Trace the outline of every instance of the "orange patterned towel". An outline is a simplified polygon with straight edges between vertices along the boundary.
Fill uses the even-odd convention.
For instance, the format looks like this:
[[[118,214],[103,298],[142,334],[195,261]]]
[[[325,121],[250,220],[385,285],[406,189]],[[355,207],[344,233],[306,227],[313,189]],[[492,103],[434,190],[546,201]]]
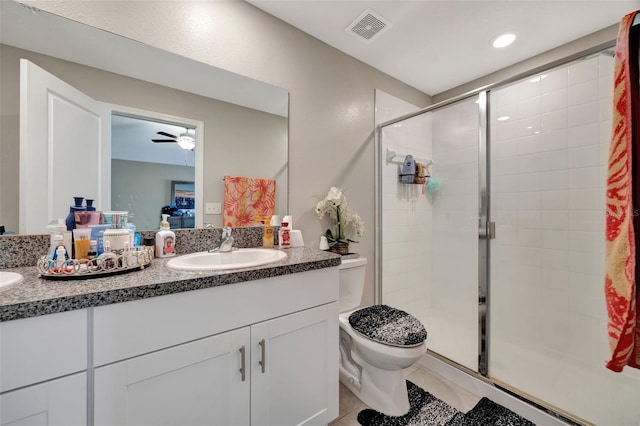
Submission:
[[[256,214],[261,217],[273,215],[275,206],[276,185],[276,181],[272,179],[240,177],[225,176],[223,223],[224,226],[250,226],[256,224]]]
[[[614,71],[614,102],[612,138],[610,147],[606,199],[606,265],[605,288],[608,316],[608,334],[612,356],[605,366],[613,371],[621,372],[625,365],[640,369],[640,335],[637,306],[636,275],[636,239],[635,228],[640,229],[635,213],[640,206],[637,201],[633,186],[638,184],[640,157],[636,135],[639,129],[636,123],[639,117],[638,110],[638,30],[631,27],[637,11],[623,17],[620,24],[616,47]]]

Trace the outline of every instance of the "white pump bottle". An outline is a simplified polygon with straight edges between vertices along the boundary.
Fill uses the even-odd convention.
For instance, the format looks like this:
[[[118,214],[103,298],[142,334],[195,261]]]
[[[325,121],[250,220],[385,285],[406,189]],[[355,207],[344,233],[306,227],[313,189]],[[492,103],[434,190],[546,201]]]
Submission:
[[[162,220],[160,223],[160,231],[156,232],[156,237],[155,252],[156,256],[161,258],[175,256],[176,253],[175,248],[175,233],[170,230],[170,226],[167,220],[168,216],[167,214],[162,214]]]

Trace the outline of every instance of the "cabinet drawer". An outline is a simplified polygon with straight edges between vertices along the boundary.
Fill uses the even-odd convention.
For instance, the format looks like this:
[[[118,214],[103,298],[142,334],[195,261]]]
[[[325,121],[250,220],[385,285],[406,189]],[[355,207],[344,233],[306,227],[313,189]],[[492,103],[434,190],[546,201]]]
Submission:
[[[0,323],[0,391],[2,392],[85,370],[87,366],[87,309],[73,311],[4,322]]]

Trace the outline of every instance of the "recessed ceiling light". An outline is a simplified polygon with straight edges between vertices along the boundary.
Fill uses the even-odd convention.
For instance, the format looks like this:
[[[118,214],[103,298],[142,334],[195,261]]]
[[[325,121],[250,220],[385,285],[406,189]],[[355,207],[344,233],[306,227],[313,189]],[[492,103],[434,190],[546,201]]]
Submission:
[[[501,116],[497,118],[497,121],[505,121],[511,118],[509,117],[511,116],[504,115],[506,116]]]
[[[502,48],[508,46],[514,42],[516,38],[516,35],[512,33],[507,33],[499,36],[494,39],[492,43],[492,46],[496,48]]]

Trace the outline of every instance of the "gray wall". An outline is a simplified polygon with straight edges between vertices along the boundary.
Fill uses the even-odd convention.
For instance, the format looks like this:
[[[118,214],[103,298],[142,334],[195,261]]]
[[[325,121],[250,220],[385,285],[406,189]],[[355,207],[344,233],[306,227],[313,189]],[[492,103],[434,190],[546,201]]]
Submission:
[[[97,100],[118,105],[142,109],[204,122],[204,197],[207,202],[223,202],[223,174],[276,178],[278,193],[276,204],[280,210],[286,209],[286,199],[288,150],[287,137],[288,126],[287,118],[255,110],[134,79],[0,44],[0,75],[2,123],[0,130],[1,149],[0,156],[0,167],[3,178],[0,182],[0,217],[7,230],[18,230],[19,131],[19,58],[26,58]],[[204,221],[213,223],[218,226],[222,223],[221,215],[205,215]],[[249,161],[247,153],[254,153],[256,158]]]
[[[313,210],[317,201],[316,195],[324,197],[330,186],[338,185],[344,188],[354,211],[360,214],[365,222],[365,235],[354,249],[368,258],[367,285],[364,302],[369,304],[373,299],[374,225],[374,89],[378,88],[420,106],[429,105],[430,97],[378,71],[240,0],[222,1],[121,1],[105,0],[97,2],[55,1],[26,1],[39,8],[234,72],[284,88],[290,92],[289,144],[289,204],[295,227],[302,230],[306,245],[315,247],[328,224],[317,219]],[[192,24],[196,16],[204,16],[212,21],[204,28]]]
[[[134,214],[128,220],[136,224],[137,230],[148,230],[159,229],[161,209],[164,206],[174,202],[171,198],[171,181],[194,181],[194,167],[123,160],[112,160],[112,200],[111,209],[117,211],[127,211]],[[127,196],[121,194],[132,194]]]

